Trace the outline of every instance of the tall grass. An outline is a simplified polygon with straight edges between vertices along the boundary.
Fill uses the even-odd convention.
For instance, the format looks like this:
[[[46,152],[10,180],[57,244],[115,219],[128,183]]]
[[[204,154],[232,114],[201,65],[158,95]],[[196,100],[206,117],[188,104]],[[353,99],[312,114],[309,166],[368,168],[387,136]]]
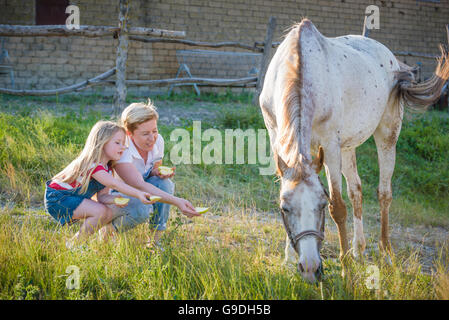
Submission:
[[[305,283],[293,269],[282,265],[283,230],[281,224],[263,223],[253,217],[224,215],[218,222],[214,217],[198,219],[171,229],[163,240],[165,251],[153,253],[142,248],[138,241],[148,232],[145,225],[119,236],[117,242],[103,243],[92,237],[85,251],[70,251],[65,248],[64,240],[75,232],[78,226],[61,228],[44,216],[18,215],[5,211],[0,216],[0,299],[323,299],[447,299],[447,284],[448,274],[443,267],[434,276],[422,274],[415,252],[403,252],[394,257],[392,266],[385,264],[382,257],[374,255],[364,262],[353,263],[349,268],[350,272],[344,279],[340,276],[341,268],[336,259],[325,259],[325,276],[321,287]],[[380,271],[379,289],[370,289],[365,284],[370,274],[366,272],[368,265],[377,265]],[[80,289],[67,289],[66,282],[72,272],[65,272],[69,266],[77,266],[80,272]]]
[[[142,225],[118,237],[117,242],[103,243],[92,237],[85,251],[70,251],[65,248],[65,240],[73,235],[80,226],[58,227],[42,209],[45,182],[72,160],[81,149],[92,125],[105,116],[97,112],[83,112],[83,104],[95,103],[97,97],[79,98],[79,112],[69,111],[57,116],[45,111],[33,111],[33,101],[1,96],[0,115],[0,256],[0,299],[384,299],[447,299],[449,290],[448,255],[447,248],[441,248],[432,274],[423,273],[418,251],[412,248],[398,249],[390,267],[375,250],[371,250],[364,262],[351,263],[346,278],[341,277],[336,234],[327,227],[324,249],[325,276],[322,287],[304,283],[293,268],[282,265],[285,233],[277,214],[279,186],[275,176],[260,176],[257,165],[178,165],[176,179],[176,194],[191,200],[194,205],[211,207],[211,212],[200,218],[188,221],[173,208],[168,230],[163,240],[165,252],[150,253],[140,243],[148,233],[148,225]],[[397,163],[393,180],[394,199],[391,211],[391,220],[404,225],[420,224],[449,227],[449,205],[446,196],[449,184],[447,161],[449,124],[443,113],[431,112],[421,117],[405,120],[397,148]],[[202,128],[233,129],[264,128],[263,120],[258,109],[249,105],[247,94],[238,95],[226,94],[206,96],[206,101],[219,107],[223,104],[230,106],[211,120],[202,122]],[[357,150],[359,172],[362,180],[367,222],[378,220],[376,192],[378,177],[377,157],[374,143],[371,139]],[[80,289],[70,290],[66,288],[66,268],[71,265],[79,267],[81,276]],[[365,283],[369,276],[366,268],[371,265],[378,266],[380,273],[380,289],[369,289]],[[157,106],[159,98],[195,106],[198,98],[193,95],[174,95],[170,97],[154,97]],[[160,124],[159,128],[166,141],[166,158],[173,143],[168,138],[174,127]],[[184,128],[191,130],[192,120],[184,120]],[[55,103],[44,99],[35,103]],[[32,106],[18,108],[19,103]],[[74,101],[63,97],[64,103]]]

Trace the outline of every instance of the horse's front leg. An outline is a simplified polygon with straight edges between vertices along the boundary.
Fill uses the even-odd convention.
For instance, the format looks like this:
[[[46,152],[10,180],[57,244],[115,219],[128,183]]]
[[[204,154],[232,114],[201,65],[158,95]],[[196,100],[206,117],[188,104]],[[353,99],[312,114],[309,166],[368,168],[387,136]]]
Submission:
[[[346,206],[342,197],[342,165],[341,150],[338,143],[335,143],[323,146],[325,158],[324,166],[325,164],[326,175],[329,187],[330,198],[329,211],[332,218],[336,224],[339,233],[340,253],[340,260],[343,261],[349,249],[348,246],[347,231],[346,227],[347,211]]]

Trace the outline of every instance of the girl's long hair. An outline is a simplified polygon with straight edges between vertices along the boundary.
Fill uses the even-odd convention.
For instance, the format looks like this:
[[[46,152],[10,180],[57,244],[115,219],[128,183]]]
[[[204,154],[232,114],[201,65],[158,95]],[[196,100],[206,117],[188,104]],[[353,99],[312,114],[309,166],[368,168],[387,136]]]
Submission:
[[[92,168],[99,164],[103,151],[104,146],[120,129],[126,134],[125,129],[114,122],[108,121],[98,121],[93,127],[90,132],[84,147],[80,154],[64,169],[53,177],[52,180],[54,180],[66,183],[72,183],[80,178],[80,182],[81,188],[79,192],[82,194],[86,192],[88,187],[92,172]],[[107,166],[111,168],[114,166],[114,161],[110,161]]]

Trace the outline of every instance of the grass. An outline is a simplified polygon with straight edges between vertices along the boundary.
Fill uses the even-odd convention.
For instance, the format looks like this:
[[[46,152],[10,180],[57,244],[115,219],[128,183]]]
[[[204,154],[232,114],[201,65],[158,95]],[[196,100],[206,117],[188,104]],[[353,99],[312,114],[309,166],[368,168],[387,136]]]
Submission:
[[[44,182],[64,167],[81,150],[90,129],[95,122],[108,116],[85,107],[99,103],[107,103],[109,98],[94,95],[77,97],[64,96],[57,98],[19,98],[2,95],[0,99],[0,277],[0,299],[385,299],[447,299],[449,290],[448,247],[437,247],[432,273],[422,272],[419,250],[413,247],[401,247],[395,251],[392,266],[387,265],[376,250],[370,250],[365,261],[350,264],[350,276],[342,278],[338,255],[337,237],[331,221],[327,221],[326,242],[323,249],[325,272],[322,288],[305,283],[293,269],[282,265],[285,234],[277,213],[279,185],[275,176],[258,175],[258,165],[177,165],[176,195],[187,198],[196,206],[211,206],[211,212],[199,219],[189,220],[173,209],[167,233],[163,240],[166,251],[154,254],[144,250],[139,242],[148,232],[146,224],[119,236],[117,243],[102,243],[92,237],[87,252],[65,250],[65,239],[74,234],[80,226],[58,227],[42,209]],[[405,120],[397,148],[397,163],[393,180],[394,199],[391,210],[391,220],[403,226],[419,225],[449,228],[449,205],[447,199],[449,184],[447,157],[449,153],[449,122],[446,113],[430,112],[424,115]],[[224,133],[225,128],[264,128],[263,120],[258,109],[249,105],[252,96],[243,94],[203,94],[200,101],[194,94],[179,94],[153,97],[153,101],[170,101],[194,110],[200,103],[208,103],[218,110],[225,105],[226,109],[219,112],[214,120],[202,121],[202,129],[215,128]],[[357,150],[359,172],[362,182],[366,224],[378,225],[376,190],[378,177],[377,157],[374,143],[371,139]],[[67,267],[72,265],[79,267],[81,279],[79,291],[66,289]],[[366,285],[369,265],[378,266],[380,273],[380,290],[371,290]],[[160,125],[160,132],[166,139],[166,158],[173,143],[168,138],[175,126]],[[46,106],[55,104],[59,111],[66,104],[73,104],[62,114],[52,114]],[[184,128],[190,129],[193,123],[188,119],[184,121]],[[370,247],[375,249],[377,240],[368,239]]]
[[[78,226],[63,228],[57,226],[40,212],[39,217],[23,214],[16,215],[7,211],[0,215],[0,260],[2,267],[0,275],[0,299],[322,299],[435,299],[447,297],[447,265],[432,275],[421,274],[416,252],[398,252],[391,267],[385,264],[382,257],[373,255],[363,263],[355,263],[350,266],[351,276],[344,278],[340,277],[341,268],[336,259],[325,259],[326,272],[322,287],[305,283],[295,271],[282,265],[281,256],[284,232],[281,224],[264,224],[255,218],[232,209],[232,213],[222,213],[223,217],[218,222],[209,218],[197,219],[192,223],[185,222],[170,230],[164,239],[165,252],[152,254],[135,243],[147,233],[146,226],[141,226],[119,237],[117,243],[100,243],[93,237],[89,244],[89,250],[81,252],[65,250],[64,240],[75,232]],[[370,275],[367,271],[368,265],[377,265],[380,271],[380,290],[369,290],[365,284]],[[66,272],[67,268],[74,265],[79,268],[80,286],[79,290],[67,290],[66,282],[71,272]]]

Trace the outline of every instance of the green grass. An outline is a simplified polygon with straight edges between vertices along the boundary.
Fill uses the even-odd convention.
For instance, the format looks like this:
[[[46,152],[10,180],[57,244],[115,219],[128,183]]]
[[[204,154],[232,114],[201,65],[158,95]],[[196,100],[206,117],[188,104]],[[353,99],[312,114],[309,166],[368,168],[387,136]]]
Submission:
[[[390,267],[376,251],[370,251],[367,260],[349,265],[350,275],[342,279],[338,257],[336,234],[328,228],[323,252],[326,273],[322,288],[305,283],[295,270],[282,266],[285,232],[277,216],[279,184],[274,176],[258,175],[258,165],[177,165],[176,195],[189,199],[195,206],[210,206],[212,211],[202,218],[188,220],[174,209],[164,241],[166,252],[155,254],[145,251],[139,243],[148,232],[146,224],[119,236],[117,243],[104,244],[92,237],[87,252],[71,252],[64,247],[65,240],[76,232],[79,226],[59,227],[42,211],[45,182],[72,160],[82,148],[88,133],[95,122],[108,116],[96,111],[82,112],[86,106],[109,101],[100,95],[38,98],[19,98],[2,95],[0,99],[0,225],[0,299],[337,299],[447,299],[449,290],[448,251],[447,247],[437,248],[440,256],[435,258],[433,274],[423,273],[418,251],[410,247],[397,250]],[[422,225],[449,227],[449,171],[447,157],[449,153],[449,121],[446,113],[429,112],[404,121],[397,149],[397,163],[392,183],[394,196],[391,212],[391,220],[404,226]],[[169,101],[193,109],[204,101],[219,111],[215,119],[202,122],[202,129],[215,128],[224,133],[225,128],[265,128],[258,108],[250,106],[251,95],[244,93],[204,94],[200,99],[191,93],[152,97],[155,102]],[[378,226],[376,190],[378,181],[377,153],[371,138],[357,150],[359,173],[362,181],[366,222]],[[379,266],[381,276],[381,290],[369,290],[365,284],[369,264]],[[80,290],[68,290],[65,285],[67,279],[66,268],[72,264],[80,268],[81,280]],[[159,129],[166,142],[166,157],[174,143],[167,138],[175,127],[160,125]],[[59,112],[67,104],[74,104],[61,115],[53,115],[45,106],[55,105]],[[192,121],[185,118],[183,127],[192,129]]]
[[[258,220],[241,215],[223,217],[218,224],[207,218],[195,219],[193,223],[183,223],[174,228],[170,228],[164,240],[166,252],[153,254],[143,249],[137,242],[147,233],[146,226],[141,226],[119,237],[116,243],[101,243],[92,237],[87,251],[70,251],[64,248],[64,240],[75,232],[78,226],[63,228],[57,226],[48,219],[22,214],[17,216],[7,211],[0,215],[0,260],[2,267],[0,275],[0,299],[322,299],[434,299],[446,297],[447,286],[440,288],[449,279],[442,266],[435,276],[422,274],[414,252],[400,252],[393,258],[393,266],[386,265],[381,257],[374,255],[364,263],[354,263],[350,267],[350,276],[340,277],[341,268],[336,259],[325,259],[325,275],[322,287],[305,283],[295,271],[282,265],[281,254],[284,232],[281,225],[266,225],[261,229]],[[370,275],[366,272],[369,265],[377,265],[380,271],[380,290],[369,290],[365,284]],[[79,267],[80,288],[71,290],[66,288],[66,282],[71,272],[65,273],[69,266]],[[236,222],[242,218],[240,230],[236,229]]]

